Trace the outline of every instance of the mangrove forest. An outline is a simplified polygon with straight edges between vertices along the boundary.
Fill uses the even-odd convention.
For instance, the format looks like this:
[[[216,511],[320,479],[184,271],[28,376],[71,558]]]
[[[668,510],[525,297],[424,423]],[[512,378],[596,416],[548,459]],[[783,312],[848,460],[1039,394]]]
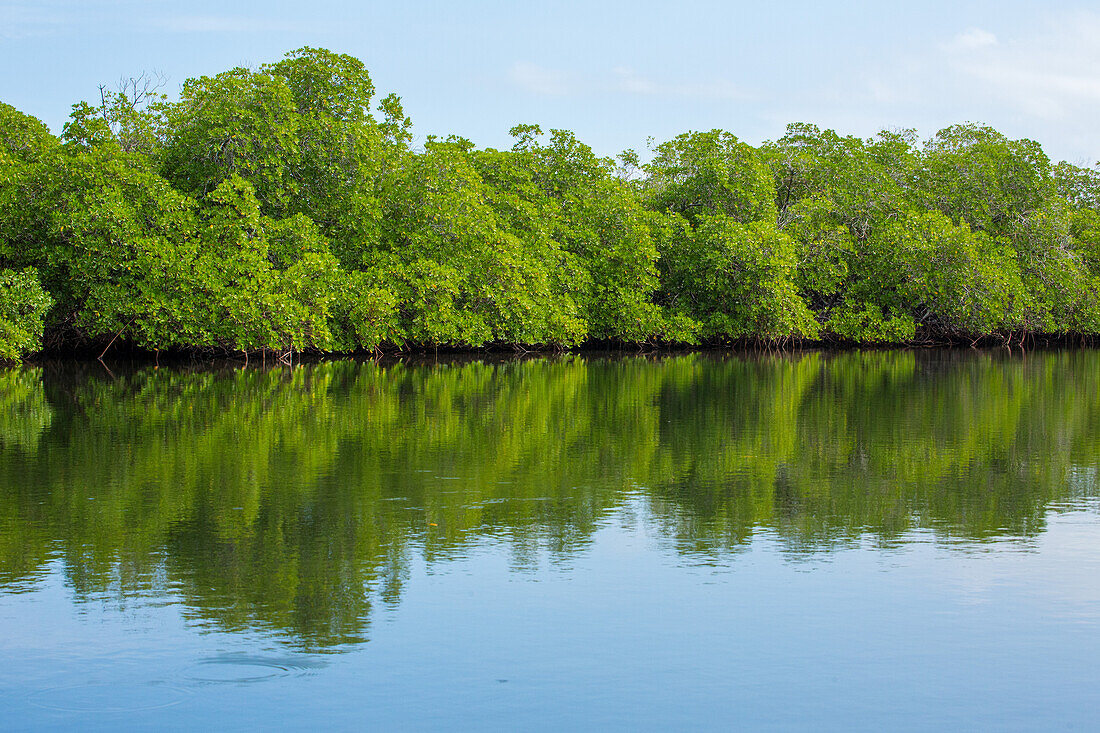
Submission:
[[[599,156],[569,131],[517,124],[512,149],[479,148],[462,136],[415,138],[398,96],[378,96],[365,66],[353,57],[307,46],[274,63],[186,80],[172,100],[147,75],[99,91],[97,103],[77,103],[59,138],[38,120],[0,103],[0,359],[15,360],[34,352],[103,354],[108,348],[201,352],[317,353],[498,346],[565,349],[586,344],[845,343],[1021,342],[1028,338],[1089,339],[1100,330],[1100,170],[1050,161],[1036,141],[1012,139],[982,124],[957,124],[921,141],[914,130],[889,130],[867,140],[796,122],[778,139],[753,147],[723,129],[689,133],[613,159]]]

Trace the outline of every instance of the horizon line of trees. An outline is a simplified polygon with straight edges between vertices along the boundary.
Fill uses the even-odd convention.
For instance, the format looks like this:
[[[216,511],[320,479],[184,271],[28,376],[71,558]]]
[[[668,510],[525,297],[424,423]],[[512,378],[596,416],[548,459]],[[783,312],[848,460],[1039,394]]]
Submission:
[[[1100,170],[1051,162],[1035,141],[1009,139],[988,126],[952,125],[921,143],[914,130],[886,131],[866,140],[803,123],[790,124],[783,138],[754,147],[721,130],[690,132],[654,146],[648,163],[631,150],[614,159],[598,156],[569,131],[517,125],[512,150],[479,149],[463,137],[431,138],[417,150],[398,96],[377,99],[367,70],[356,58],[306,46],[275,63],[185,81],[175,102],[142,77],[101,93],[99,104],[77,103],[59,138],[36,119],[0,102],[0,359],[14,360],[40,349],[69,350],[125,344],[141,349],[346,352],[399,348],[504,344],[566,348],[593,341],[693,344],[734,341],[833,341],[862,344],[1100,335]]]

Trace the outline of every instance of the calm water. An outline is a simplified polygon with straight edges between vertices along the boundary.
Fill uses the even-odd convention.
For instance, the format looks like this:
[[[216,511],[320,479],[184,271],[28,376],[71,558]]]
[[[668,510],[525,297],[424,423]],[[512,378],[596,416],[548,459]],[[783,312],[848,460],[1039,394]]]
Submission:
[[[0,372],[0,729],[236,729],[248,727],[570,729],[753,728],[884,729],[1096,729],[1100,710],[1100,352],[1029,353],[932,351],[774,356],[581,357],[454,363],[326,363],[288,369],[65,366]]]

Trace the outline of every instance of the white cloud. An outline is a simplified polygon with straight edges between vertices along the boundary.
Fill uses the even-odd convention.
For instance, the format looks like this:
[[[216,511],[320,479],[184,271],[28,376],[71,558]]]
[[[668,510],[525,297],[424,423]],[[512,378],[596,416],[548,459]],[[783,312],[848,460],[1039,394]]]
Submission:
[[[0,38],[11,40],[28,37],[48,35],[76,21],[76,14],[68,13],[61,9],[50,9],[48,3],[45,7],[29,3],[16,2],[0,4]]]
[[[6,2],[0,0],[0,38],[13,39],[50,35],[62,32],[79,32],[89,24],[101,20],[104,15],[120,12],[119,5],[129,10],[116,24],[120,30],[152,30],[179,33],[243,33],[319,31],[333,28],[332,24],[324,24],[316,21],[278,20],[269,18],[222,15],[159,15],[150,12],[146,0],[111,1],[105,0],[85,0],[77,4],[39,0],[35,2]]]
[[[640,76],[629,67],[621,66],[615,68],[612,72],[616,79],[618,90],[629,93],[647,95],[656,93],[657,89],[653,82]]]
[[[184,33],[243,33],[266,32],[296,32],[306,30],[317,30],[321,27],[316,23],[237,16],[195,15],[157,17],[149,21],[148,26],[154,28],[171,32]]]
[[[743,100],[748,96],[733,83],[723,79],[715,79],[698,81],[665,83],[655,81],[639,74],[629,67],[621,66],[612,70],[615,81],[614,87],[619,91],[631,94],[718,100]]]
[[[1026,115],[1048,119],[1063,119],[1071,115],[1086,115],[1093,119],[1100,113],[1100,37],[1100,16],[1082,13],[1064,17],[1032,36],[962,48],[947,58],[948,67],[962,80],[974,83],[989,97]]]
[[[962,49],[975,49],[984,48],[997,45],[998,41],[997,37],[992,33],[983,29],[973,28],[955,36],[949,44],[949,48]]]
[[[526,91],[536,94],[551,96],[559,96],[567,94],[571,89],[563,72],[546,68],[527,62],[516,62],[509,71],[508,76],[513,83]]]
[[[1100,12],[1058,14],[1024,31],[996,34],[986,29],[972,28],[944,37],[940,44],[880,58],[860,75],[845,75],[797,99],[777,98],[768,114],[780,119],[807,119],[851,134],[870,135],[883,126],[917,126],[924,136],[950,124],[968,121],[989,124],[1009,136],[1037,139],[1052,158],[1093,161],[1100,157],[1100,128],[1094,124],[1100,116]]]
[[[658,81],[640,74],[630,67],[620,66],[613,68],[609,74],[569,74],[563,71],[544,67],[528,62],[516,62],[507,74],[513,84],[531,93],[548,96],[560,96],[581,94],[602,97],[611,92],[645,97],[666,98],[677,97],[710,100],[745,100],[748,95],[733,83],[723,79],[707,79],[696,81]]]

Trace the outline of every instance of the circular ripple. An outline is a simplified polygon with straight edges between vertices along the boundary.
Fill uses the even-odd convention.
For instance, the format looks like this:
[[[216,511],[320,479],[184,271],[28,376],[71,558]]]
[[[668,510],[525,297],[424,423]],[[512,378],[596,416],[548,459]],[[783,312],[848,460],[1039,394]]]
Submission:
[[[93,684],[45,689],[32,694],[28,699],[31,704],[43,708],[69,712],[96,713],[112,713],[150,710],[168,707],[182,702],[188,693],[184,690],[164,685],[123,683],[119,684]]]
[[[259,681],[287,675],[292,671],[290,667],[274,661],[261,658],[229,657],[211,659],[200,662],[189,669],[186,675],[188,679],[201,682],[222,682],[243,683]]]

